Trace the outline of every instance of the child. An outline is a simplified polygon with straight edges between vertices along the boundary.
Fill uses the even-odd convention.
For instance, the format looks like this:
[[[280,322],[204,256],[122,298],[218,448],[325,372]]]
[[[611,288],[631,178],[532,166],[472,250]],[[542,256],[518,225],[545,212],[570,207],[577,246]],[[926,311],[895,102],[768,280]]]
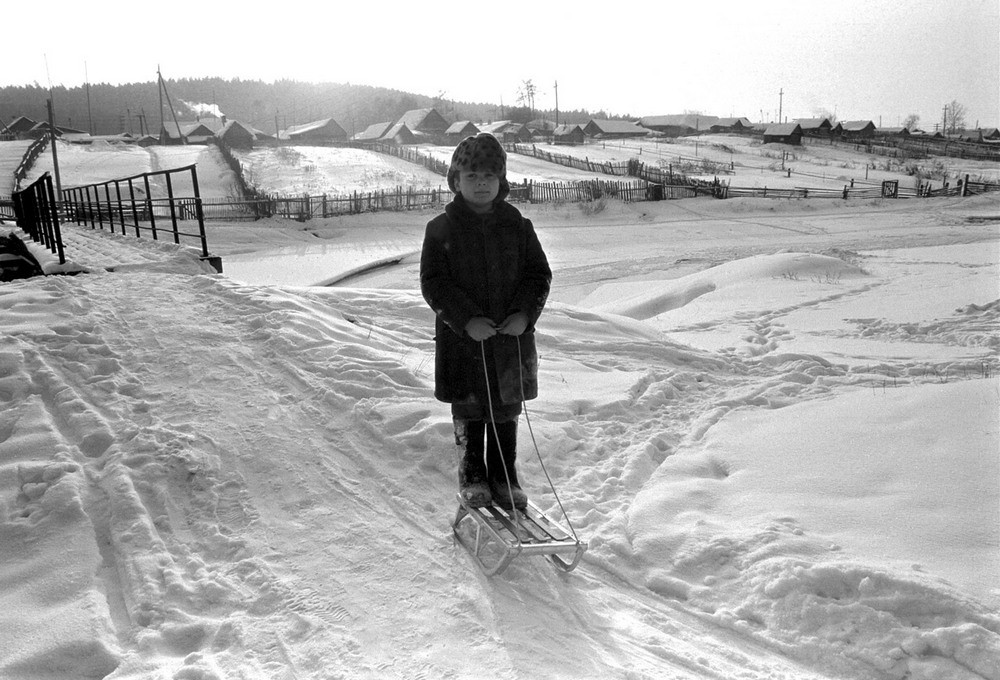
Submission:
[[[472,508],[496,504],[506,508],[526,509],[527,497],[519,485],[515,467],[518,416],[522,409],[522,401],[537,397],[537,356],[533,329],[550,290],[551,271],[532,224],[516,208],[504,200],[510,189],[506,177],[506,153],[494,136],[482,133],[463,140],[455,149],[447,176],[449,186],[456,195],[442,214],[428,222],[422,251],[420,273],[422,295],[436,314],[435,398],[450,404],[457,431],[465,424],[465,450],[459,469],[460,494]]]

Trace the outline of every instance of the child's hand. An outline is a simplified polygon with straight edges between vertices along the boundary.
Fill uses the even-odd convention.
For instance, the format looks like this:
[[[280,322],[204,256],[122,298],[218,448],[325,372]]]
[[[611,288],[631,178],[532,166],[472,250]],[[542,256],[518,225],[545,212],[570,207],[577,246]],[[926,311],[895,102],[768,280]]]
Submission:
[[[475,341],[479,342],[494,336],[498,332],[491,319],[484,317],[472,317],[466,325],[465,330],[468,335]]]
[[[526,330],[528,323],[528,316],[523,312],[515,312],[506,318],[497,329],[499,333],[512,336],[519,336]]]

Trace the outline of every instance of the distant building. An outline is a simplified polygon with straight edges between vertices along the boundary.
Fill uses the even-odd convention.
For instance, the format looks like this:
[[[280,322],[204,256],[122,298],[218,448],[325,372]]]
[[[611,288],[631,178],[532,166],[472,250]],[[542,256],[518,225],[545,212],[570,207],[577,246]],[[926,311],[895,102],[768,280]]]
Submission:
[[[578,124],[568,124],[558,126],[553,133],[553,143],[564,145],[577,145],[584,144],[586,140],[586,135],[582,127]]]
[[[163,121],[161,128],[158,142],[162,145],[197,144],[206,144],[209,138],[214,136],[215,130],[205,123],[196,121],[181,122],[177,123]]]
[[[854,121],[847,121],[840,123],[840,135],[846,139],[869,139],[874,136],[876,128],[875,124],[870,120],[858,120]]]
[[[809,118],[795,119],[793,122],[801,126],[803,136],[818,137],[827,137],[832,133],[833,126],[829,118]]]
[[[9,132],[15,135],[24,135],[31,131],[36,126],[38,122],[24,116],[19,116],[15,118],[8,124],[6,126]]]
[[[753,128],[753,124],[746,117],[731,117],[727,118],[721,118],[708,127],[711,132],[720,133],[731,132],[736,133],[749,131]]]
[[[399,145],[408,145],[418,143],[418,139],[405,123],[397,123],[389,128],[378,141]]]
[[[441,143],[445,141],[445,134],[450,125],[444,117],[433,108],[422,108],[406,112],[396,123],[405,125],[415,136],[418,141],[425,141],[433,143]]]
[[[256,140],[256,136],[253,130],[234,120],[226,123],[215,135],[229,147],[240,149],[249,149],[253,147]]]
[[[526,125],[512,122],[508,120],[504,120],[478,126],[481,131],[492,135],[502,142],[509,143],[526,143],[531,141],[531,133]]]
[[[583,128],[585,134],[589,137],[600,139],[609,139],[643,137],[648,135],[650,131],[631,121],[591,119]]]
[[[348,137],[347,133],[332,117],[300,125],[292,126],[279,132],[279,140],[308,144],[326,144],[346,141]]]
[[[445,132],[445,138],[448,144],[457,144],[467,137],[475,135],[480,131],[478,127],[470,121],[457,121],[447,128]]]
[[[643,117],[639,119],[638,124],[644,128],[658,132],[671,137],[677,137],[695,134],[707,131],[721,119],[719,117],[700,114],[674,114]]]
[[[875,135],[882,137],[893,137],[910,136],[910,131],[905,127],[882,127],[875,130]]]
[[[392,121],[387,121],[369,125],[366,129],[352,137],[352,141],[363,142],[375,142],[382,138],[394,125]]]
[[[788,123],[784,124],[773,124],[767,127],[764,133],[763,140],[763,144],[774,143],[779,143],[795,145],[800,145],[802,137],[802,130],[800,125],[796,123]]]

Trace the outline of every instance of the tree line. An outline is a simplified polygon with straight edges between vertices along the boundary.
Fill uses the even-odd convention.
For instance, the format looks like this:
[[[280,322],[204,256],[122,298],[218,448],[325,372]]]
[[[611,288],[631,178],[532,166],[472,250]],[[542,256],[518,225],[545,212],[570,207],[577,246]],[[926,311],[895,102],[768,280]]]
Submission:
[[[555,119],[555,111],[536,111],[532,106],[504,106],[491,103],[462,102],[386,88],[346,83],[309,83],[286,79],[273,82],[210,77],[198,79],[165,79],[166,90],[180,120],[191,120],[216,112],[269,133],[295,125],[333,117],[350,134],[362,131],[371,124],[397,120],[408,110],[435,107],[446,119],[485,122],[508,120],[524,123],[536,118]],[[56,125],[101,135],[122,134],[158,134],[162,120],[170,121],[172,117],[165,98],[161,109],[160,89],[156,79],[147,82],[116,85],[97,83],[69,88],[62,86],[44,88],[38,84],[0,87],[0,120],[7,124],[20,115],[39,121],[47,120],[47,100],[52,99]],[[575,111],[559,112],[559,122],[585,123],[591,119],[613,117],[601,112]]]

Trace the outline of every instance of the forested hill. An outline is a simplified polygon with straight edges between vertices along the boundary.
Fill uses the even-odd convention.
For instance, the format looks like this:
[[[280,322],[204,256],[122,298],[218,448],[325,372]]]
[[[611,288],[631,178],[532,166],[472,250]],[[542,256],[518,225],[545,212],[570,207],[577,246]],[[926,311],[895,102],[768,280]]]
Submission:
[[[398,119],[405,111],[434,106],[448,121],[467,120],[486,122],[506,119],[527,123],[533,116],[554,119],[555,112],[532,112],[524,107],[503,107],[494,104],[458,102],[384,88],[340,83],[309,83],[290,80],[271,82],[235,79],[205,78],[165,80],[167,99],[163,100],[162,118],[169,120],[171,103],[179,119],[194,120],[198,114],[219,111],[229,119],[244,122],[272,134],[275,129],[332,117],[350,133],[359,132],[371,124]],[[0,120],[6,123],[21,115],[37,121],[47,120],[47,100],[52,98],[56,125],[74,128],[95,134],[159,132],[161,117],[161,92],[154,78],[151,82],[116,85],[97,83],[71,88],[60,86],[49,89],[37,85],[0,87]],[[608,117],[602,112],[571,111],[559,113],[560,122],[585,122],[592,118]]]

